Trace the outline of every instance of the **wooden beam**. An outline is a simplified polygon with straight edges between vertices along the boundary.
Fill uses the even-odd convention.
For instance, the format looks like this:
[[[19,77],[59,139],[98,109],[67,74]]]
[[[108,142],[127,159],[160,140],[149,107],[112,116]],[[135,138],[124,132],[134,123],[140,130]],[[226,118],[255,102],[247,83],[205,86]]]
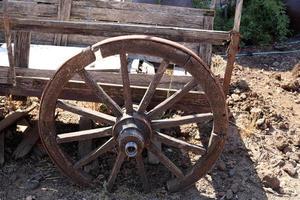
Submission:
[[[0,95],[4,95],[9,94],[21,96],[32,96],[41,97],[43,91],[49,79],[41,78],[27,78],[17,77],[17,83],[15,87],[12,87],[8,85],[0,84]],[[74,82],[72,81],[65,85],[62,93],[61,94],[60,98],[65,99],[81,101],[85,101],[98,102],[98,98],[95,96],[94,92],[87,87],[84,83],[76,81]],[[210,112],[210,107],[205,94],[202,92],[194,92],[189,93],[183,98],[175,104],[172,108],[180,110],[181,109],[189,111],[200,112]],[[123,90],[122,85],[110,84],[100,84],[105,91],[120,105],[124,104],[123,97],[119,94],[122,94]],[[155,95],[152,100],[150,107],[154,106],[166,99],[168,95],[171,95],[178,90],[161,89],[157,89]],[[132,86],[133,102],[139,102],[142,98],[147,89],[147,87]]]
[[[36,107],[36,105],[32,105],[24,110],[18,111],[13,112],[9,114],[3,119],[0,122],[0,134],[4,133],[2,131],[12,125],[25,116],[30,112]]]
[[[39,69],[34,69],[16,68],[16,76],[20,78],[41,78],[49,80],[55,73],[55,70],[43,70],[42,67]],[[91,70],[93,71],[89,71],[91,75],[95,80],[97,82],[109,84],[116,84],[121,85],[122,81],[121,74],[113,72],[107,72],[97,71]],[[158,86],[160,88],[170,88],[170,84],[172,81],[171,89],[178,89],[183,87],[187,82],[191,80],[191,76],[175,76],[173,77],[165,74],[162,78]],[[144,74],[130,74],[130,79],[131,85],[148,87],[150,83],[154,77],[154,75]],[[0,84],[6,84],[8,80],[7,74],[10,68],[6,67],[0,66]],[[72,79],[74,81],[83,81],[79,75],[75,75]]]
[[[72,15],[70,20],[103,21],[138,24],[147,24],[154,25],[171,26],[195,28],[202,28],[201,20],[204,16],[209,17],[214,16],[214,10],[189,8],[183,8],[172,6],[159,5],[139,4],[127,2],[97,1],[96,5],[86,1],[74,1],[71,10]],[[31,1],[19,1],[11,0],[8,5],[11,16],[20,17],[20,16],[35,17],[42,17],[46,18],[57,19],[57,14],[60,6],[57,8],[57,3],[51,2],[48,3]]]
[[[22,133],[23,139],[21,142],[17,147],[13,153],[14,158],[17,159],[25,157],[32,149],[36,143],[39,139],[38,128],[37,124],[34,124],[33,127],[29,127]]]
[[[70,19],[72,3],[72,0],[61,0],[59,1],[58,14],[58,20],[62,21],[66,21]],[[54,45],[59,45],[57,46],[63,45],[61,46],[66,46],[68,41],[68,35],[56,34],[54,40]]]
[[[222,44],[230,39],[230,35],[228,31],[223,31],[205,30],[189,28],[168,27],[162,26],[145,25],[127,24],[113,23],[95,22],[82,22],[66,21],[62,22],[57,20],[27,19],[15,18],[11,18],[11,27],[13,30],[36,31],[34,32],[54,33],[73,34],[102,36],[106,37],[135,34],[145,34],[153,36],[158,36],[175,41],[182,42],[203,42],[215,44]],[[3,23],[0,22],[0,29],[3,29]]]

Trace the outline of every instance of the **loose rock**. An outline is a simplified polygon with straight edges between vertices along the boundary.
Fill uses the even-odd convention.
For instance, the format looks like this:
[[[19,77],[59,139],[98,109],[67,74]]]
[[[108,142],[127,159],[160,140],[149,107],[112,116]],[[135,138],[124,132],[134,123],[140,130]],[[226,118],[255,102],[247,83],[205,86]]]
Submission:
[[[232,199],[233,198],[233,194],[232,190],[229,189],[226,193],[226,199]]]
[[[234,183],[231,187],[231,189],[233,193],[237,193],[239,189],[239,184],[238,183]]]
[[[226,165],[224,161],[220,160],[219,161],[217,167],[219,170],[224,171],[226,170]]]
[[[271,188],[276,191],[279,191],[280,187],[280,180],[275,176],[271,174],[268,174],[264,176],[262,180],[264,185],[267,187]]]
[[[288,164],[287,162],[283,168],[284,171],[292,177],[295,177],[297,175],[297,171],[295,167],[289,162]]]

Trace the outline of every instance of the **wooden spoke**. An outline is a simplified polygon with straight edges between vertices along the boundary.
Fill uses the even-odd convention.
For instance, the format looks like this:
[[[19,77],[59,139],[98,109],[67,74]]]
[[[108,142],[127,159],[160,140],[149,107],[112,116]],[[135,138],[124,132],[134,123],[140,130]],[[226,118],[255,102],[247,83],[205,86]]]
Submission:
[[[184,176],[184,175],[180,169],[168,158],[153,144],[151,144],[148,148],[148,150],[156,156],[163,165],[168,169],[178,178],[182,179]]]
[[[157,116],[161,114],[173,105],[178,101],[192,89],[197,85],[197,83],[195,79],[194,79],[189,82],[180,90],[179,90],[172,95],[168,98],[159,104],[157,106],[147,113],[147,116],[151,118],[152,119]]]
[[[117,157],[116,161],[114,165],[111,173],[107,183],[107,190],[110,191],[111,191],[116,178],[118,173],[120,170],[122,164],[126,156],[125,155],[123,152],[119,152],[118,156]]]
[[[182,125],[186,124],[195,123],[199,123],[203,122],[207,120],[211,120],[213,118],[213,114],[211,113],[205,113],[203,114],[199,114],[184,116],[178,118],[166,119],[152,120],[152,125],[151,125],[153,129],[157,129],[173,127]]]
[[[175,147],[181,149],[187,150],[188,151],[192,151],[192,152],[200,155],[204,155],[206,153],[206,149],[205,148],[198,145],[192,144],[189,143],[167,135],[157,132],[157,135],[154,136],[157,137],[158,140],[165,144],[169,146]]]
[[[104,91],[102,87],[98,85],[96,81],[94,81],[91,75],[84,69],[83,70],[79,72],[79,74],[85,81],[95,92],[96,96],[105,104],[110,108],[115,115],[115,116],[120,117],[123,115],[120,106]]]
[[[122,50],[120,54],[121,68],[122,78],[123,84],[123,88],[124,102],[126,110],[126,113],[130,114],[134,113],[133,112],[132,96],[131,92],[129,76],[128,69],[128,65],[126,53],[123,51]]]
[[[138,172],[141,178],[143,184],[143,188],[145,192],[147,192],[151,189],[150,188],[146,174],[144,166],[143,158],[141,154],[137,155],[136,160]]]
[[[140,103],[138,108],[138,112],[145,112],[145,111],[151,100],[160,81],[163,76],[164,73],[169,64],[169,61],[163,60],[158,69],[146,92],[143,97],[143,98]]]
[[[65,133],[57,135],[57,143],[64,143],[76,141],[89,140],[91,139],[104,137],[111,136],[112,134],[112,126],[109,127],[99,128],[87,130],[79,131],[75,132]]]
[[[167,68],[169,64],[169,61],[163,60],[158,69],[145,94],[139,106],[138,111],[141,112],[145,112],[155,92],[155,90],[157,87]]]
[[[116,117],[92,110],[85,108],[84,108],[69,104],[60,100],[57,100],[57,107],[70,112],[83,116],[100,123],[106,123],[110,125],[111,125],[115,124],[116,120]]]
[[[75,163],[74,168],[78,169],[94,160],[104,153],[106,152],[115,146],[115,142],[113,138],[110,138],[108,141],[101,146],[97,148],[81,159],[77,162]]]

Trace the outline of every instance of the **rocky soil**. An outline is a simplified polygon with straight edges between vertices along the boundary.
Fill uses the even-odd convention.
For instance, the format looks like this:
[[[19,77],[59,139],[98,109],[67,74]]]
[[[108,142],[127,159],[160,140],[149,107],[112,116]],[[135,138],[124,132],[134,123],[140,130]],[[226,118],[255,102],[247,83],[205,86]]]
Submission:
[[[164,167],[160,166],[147,166],[147,171],[153,171],[150,182],[153,189],[150,193],[144,194],[141,190],[138,178],[134,178],[135,169],[130,169],[131,163],[126,164],[125,169],[117,182],[116,190],[112,193],[108,193],[102,185],[92,188],[81,188],[71,183],[59,173],[48,157],[42,152],[39,144],[33,150],[30,155],[23,159],[15,160],[10,156],[21,137],[15,129],[10,129],[6,135],[8,142],[5,147],[6,159],[5,165],[0,168],[0,200],[13,199],[81,199],[154,199],[232,199],[253,200],[276,199],[284,200],[291,199],[300,199],[300,181],[299,177],[300,169],[300,53],[291,53],[278,55],[239,57],[234,71],[232,84],[228,98],[228,106],[231,113],[229,134],[226,146],[222,155],[213,170],[207,175],[196,183],[194,187],[184,192],[170,194],[161,185],[157,185],[156,180],[163,180],[167,179]],[[6,98],[2,97],[0,111],[5,112],[3,108],[12,108]],[[221,69],[225,62],[219,57],[214,57]],[[300,49],[296,44],[291,47],[284,48],[290,48]],[[247,51],[253,51],[250,47]]]

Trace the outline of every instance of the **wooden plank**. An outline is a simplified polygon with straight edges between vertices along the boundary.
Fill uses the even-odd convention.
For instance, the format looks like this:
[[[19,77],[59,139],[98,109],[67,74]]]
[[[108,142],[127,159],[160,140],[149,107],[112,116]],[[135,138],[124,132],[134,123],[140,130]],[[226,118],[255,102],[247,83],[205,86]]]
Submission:
[[[223,42],[229,40],[230,36],[229,32],[225,31],[202,30],[200,29],[190,29],[174,27],[167,27],[147,25],[139,25],[127,24],[111,23],[89,22],[62,22],[55,20],[48,20],[34,19],[34,20],[15,18],[11,18],[12,30],[27,30],[39,32],[52,33],[76,34],[87,35],[95,35],[107,37],[123,35],[138,34],[145,34],[154,36],[158,36],[175,41],[184,42],[204,42],[216,44],[223,44]],[[3,23],[0,22],[0,29],[3,29]]]
[[[13,153],[14,158],[18,159],[21,158],[25,157],[31,150],[39,139],[38,128],[37,124],[34,124],[33,127],[28,127],[24,132],[22,135],[23,136],[23,140],[21,142],[17,147]]]
[[[58,11],[58,20],[65,21],[69,20],[70,19],[72,3],[72,0],[60,0]],[[65,46],[67,45],[68,37],[67,35],[57,34],[56,33],[54,40],[54,45],[58,45],[58,46],[62,45]]]
[[[12,87],[8,85],[0,85],[0,95],[4,95],[9,94],[23,96],[32,96],[41,97],[43,91],[49,79],[35,78],[25,78],[17,77],[17,83],[16,87]],[[193,92],[193,91],[184,96],[186,97],[179,100],[172,108],[180,110],[181,109],[194,112],[210,112],[210,107],[205,95],[203,92]],[[88,88],[85,84],[78,82],[69,82],[64,88],[63,92],[61,94],[60,98],[65,99],[81,101],[85,101],[98,102],[98,99],[95,95],[93,91]],[[122,94],[122,85],[106,84],[100,84],[105,91],[120,105],[124,104],[123,103],[123,97],[119,94]],[[171,95],[177,90],[161,89],[157,89],[155,94],[151,102],[152,103],[149,108],[153,107],[167,98],[167,96]],[[139,102],[142,98],[147,88],[148,87],[141,87],[136,86],[132,87],[133,99],[134,102]]]
[[[40,17],[55,19],[57,18],[58,9],[57,5],[51,4],[46,4],[29,1],[20,1],[10,0],[9,2],[8,0],[7,11],[10,16],[27,17],[33,18]],[[0,15],[3,15],[3,12],[1,8],[0,11]],[[0,2],[0,7],[2,7],[4,3]]]
[[[131,23],[146,24],[170,26],[196,28],[202,28],[203,17],[205,16],[209,17],[215,15],[213,10],[189,8],[184,8],[172,6],[143,4],[139,4],[128,2],[111,2],[97,1],[97,5],[84,1],[75,1],[70,12],[72,13],[71,19],[89,20],[96,21],[112,21],[124,23]],[[57,10],[59,9],[53,2],[46,4],[40,2],[18,1],[10,1],[8,5],[10,16],[26,16],[31,18],[38,17],[45,17],[53,19],[57,17]]]
[[[32,69],[16,68],[16,73],[17,77],[30,78],[43,78],[49,80],[53,76],[56,71],[54,70],[46,70]],[[177,76],[173,77],[165,74],[162,78],[158,86],[160,88],[165,88],[178,89],[191,80],[191,76]],[[117,84],[121,85],[122,83],[121,75],[119,73],[109,72],[89,71],[91,75],[94,79],[97,82],[109,84]],[[132,85],[148,87],[154,76],[155,75],[143,74],[130,74],[130,81]],[[6,75],[10,69],[7,67],[0,67],[0,81],[3,82],[7,81],[8,79]],[[74,81],[82,81],[81,76],[76,75],[71,79]],[[172,85],[169,84],[172,82]]]
[[[180,27],[197,28],[203,28],[202,26],[204,17],[201,14],[200,16],[196,15],[191,15],[187,12],[184,14],[179,14],[175,12],[171,11],[167,12],[145,12],[138,9],[126,10],[122,9],[122,10],[102,8],[85,7],[73,5],[72,10],[72,15],[71,20],[87,20],[91,21],[92,20],[103,21],[124,23],[135,24],[147,24],[151,25],[172,26]]]
[[[36,105],[32,105],[24,110],[16,111],[9,114],[2,120],[0,122],[0,134],[3,133],[2,131],[12,125],[25,116],[30,112],[36,107]],[[21,94],[20,96],[22,96]]]
[[[143,12],[154,13],[177,13],[183,15],[187,15],[208,16],[214,16],[215,12],[214,10],[210,9],[204,9],[192,8],[173,6],[154,4],[149,4],[133,3],[129,1],[123,2],[107,0],[106,1],[100,0],[87,1],[83,0],[77,0],[72,3],[75,5],[86,7],[94,7],[110,9],[123,10],[127,10],[131,11],[138,10]],[[92,2],[97,2],[95,3]]]

